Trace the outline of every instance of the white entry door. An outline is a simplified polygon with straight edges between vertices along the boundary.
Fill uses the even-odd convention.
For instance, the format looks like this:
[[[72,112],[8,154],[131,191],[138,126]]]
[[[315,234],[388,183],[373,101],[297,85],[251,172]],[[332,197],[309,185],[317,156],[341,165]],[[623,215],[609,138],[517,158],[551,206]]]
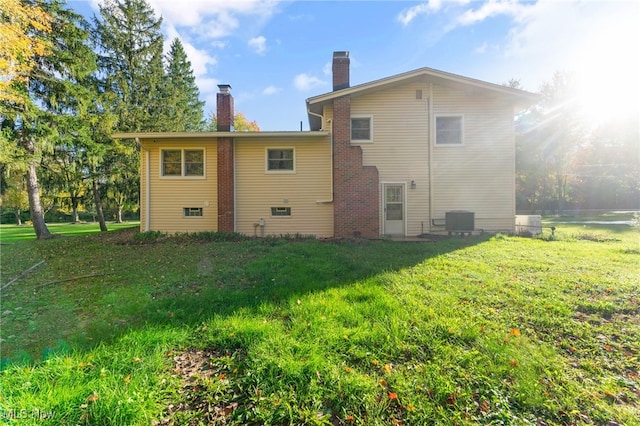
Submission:
[[[405,231],[404,217],[405,203],[405,184],[383,184],[384,198],[384,235],[404,235]]]

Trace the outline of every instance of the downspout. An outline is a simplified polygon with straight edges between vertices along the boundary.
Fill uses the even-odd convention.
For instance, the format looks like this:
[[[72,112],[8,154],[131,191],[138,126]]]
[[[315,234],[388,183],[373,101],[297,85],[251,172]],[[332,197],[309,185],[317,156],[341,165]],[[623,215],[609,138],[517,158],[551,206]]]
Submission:
[[[140,138],[136,137],[135,140],[140,149],[145,151],[145,162],[146,166],[145,173],[146,180],[145,185],[145,218],[144,231],[146,232],[150,231],[150,185],[150,151],[141,144]]]
[[[433,217],[434,213],[433,202],[433,170],[432,166],[433,164],[432,160],[433,152],[433,138],[434,134],[433,123],[433,83],[429,83],[428,112],[428,133],[429,131],[428,139],[428,158],[429,180],[428,190],[429,192],[429,231],[432,232]]]
[[[333,125],[332,120],[328,120],[331,126],[330,132],[331,136],[330,145],[331,143],[330,150],[331,161],[330,180],[330,190],[331,198],[327,200],[317,200],[316,203],[319,204],[330,204],[334,202],[333,195],[333,175],[334,171],[333,146],[334,145],[333,140]],[[319,117],[321,120],[322,125],[320,130],[324,130],[325,121],[323,115],[318,114],[311,111],[307,108],[307,113],[314,116]]]

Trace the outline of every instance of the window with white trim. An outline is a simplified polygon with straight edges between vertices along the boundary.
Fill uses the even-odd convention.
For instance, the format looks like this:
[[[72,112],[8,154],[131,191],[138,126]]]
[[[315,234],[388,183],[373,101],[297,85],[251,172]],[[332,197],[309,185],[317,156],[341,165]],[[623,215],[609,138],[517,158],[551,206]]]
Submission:
[[[272,217],[276,217],[291,216],[291,208],[289,207],[271,207],[271,215]]]
[[[275,173],[280,172],[295,172],[295,150],[292,148],[267,148],[266,153],[266,171]]]
[[[436,127],[435,142],[436,145],[448,146],[463,145],[463,115],[442,115],[435,117],[435,129]]]
[[[161,176],[168,177],[204,177],[204,149],[163,149],[161,152]]]
[[[186,207],[184,208],[183,209],[183,213],[184,217],[202,217],[203,215],[203,210],[202,208],[190,207]]]
[[[373,142],[372,133],[372,116],[351,116],[351,142],[356,143],[369,142]]]

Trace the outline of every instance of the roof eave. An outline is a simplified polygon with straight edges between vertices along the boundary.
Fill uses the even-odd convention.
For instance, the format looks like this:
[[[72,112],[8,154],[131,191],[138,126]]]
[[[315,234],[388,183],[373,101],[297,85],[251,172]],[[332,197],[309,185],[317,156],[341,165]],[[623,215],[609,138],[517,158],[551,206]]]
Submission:
[[[111,134],[112,138],[117,139],[204,139],[227,138],[244,139],[255,138],[284,138],[307,137],[321,137],[326,136],[330,133],[321,131],[262,131],[260,132],[122,132]]]

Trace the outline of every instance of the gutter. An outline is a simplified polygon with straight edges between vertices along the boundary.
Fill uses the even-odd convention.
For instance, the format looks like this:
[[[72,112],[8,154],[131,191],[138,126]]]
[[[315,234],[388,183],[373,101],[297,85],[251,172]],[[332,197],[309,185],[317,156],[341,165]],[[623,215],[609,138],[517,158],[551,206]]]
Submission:
[[[150,231],[150,203],[151,199],[150,194],[151,185],[150,180],[150,151],[141,144],[139,136],[134,139],[136,143],[141,150],[145,151],[145,163],[146,167],[145,172],[145,180],[146,178],[145,187],[145,218],[144,231],[146,232]]]
[[[333,125],[332,120],[328,120],[331,126],[330,132],[331,136],[331,142],[330,152],[331,158],[330,181],[330,190],[331,198],[327,200],[317,200],[315,204],[330,204],[334,202],[333,193],[334,195],[334,180],[333,176],[334,170],[334,161],[333,148],[334,144],[333,137],[334,139],[333,130]],[[315,113],[311,111],[307,107],[307,113],[320,118],[322,125],[320,131],[324,131],[324,126],[325,120],[323,115]]]
[[[433,83],[429,83],[428,113],[428,129],[429,133],[428,140],[428,159],[429,181],[428,189],[429,193],[429,232],[433,231],[432,230],[434,210],[433,205],[433,166],[432,168],[433,144],[435,133],[433,127]]]

